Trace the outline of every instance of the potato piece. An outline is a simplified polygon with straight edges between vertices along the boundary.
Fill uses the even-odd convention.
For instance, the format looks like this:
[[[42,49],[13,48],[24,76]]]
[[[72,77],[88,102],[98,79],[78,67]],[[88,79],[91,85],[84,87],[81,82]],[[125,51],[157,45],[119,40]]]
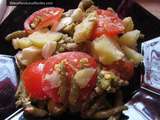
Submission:
[[[76,9],[75,9],[71,16],[71,17],[74,23],[75,22],[80,22],[83,18],[84,14],[82,10],[83,9],[78,8]]]
[[[71,17],[65,17],[61,19],[56,29],[56,31],[60,31],[67,26],[73,23],[73,21]]]
[[[138,30],[135,30],[128,32],[124,34],[120,37],[119,42],[120,44],[125,45],[129,47],[134,48],[137,46],[137,41],[140,35],[140,31]]]
[[[81,88],[85,88],[87,85],[89,81],[90,79],[91,81],[91,79],[95,73],[96,71],[96,69],[92,68],[85,68],[81,70],[80,70],[75,74],[74,78],[76,82],[79,86]]]
[[[123,46],[122,48],[128,59],[132,60],[135,64],[139,64],[143,59],[143,56],[139,53],[133,49],[130,48],[126,46]]]
[[[110,39],[103,35],[103,36],[100,37],[93,41],[91,47],[92,45],[92,51],[94,55],[98,58],[101,63],[105,65],[110,64],[111,64],[115,61],[122,59],[124,56],[123,52],[120,49],[118,45],[115,41]]]
[[[42,56],[46,59],[49,57],[56,51],[57,43],[56,41],[49,41],[43,46],[42,51]]]
[[[47,42],[51,40],[52,41],[57,41],[61,39],[62,38],[62,34],[61,33],[48,31],[46,32],[38,31],[33,33],[28,37],[30,38],[32,43],[35,47],[42,48]]]
[[[125,28],[125,32],[132,31],[134,29],[134,25],[133,21],[131,17],[125,17],[122,22],[123,22]]]
[[[12,44],[15,49],[19,49],[17,48],[23,49],[31,46],[32,44],[32,42],[28,39],[30,38],[25,37],[24,38],[20,38],[19,40],[19,38],[13,39]]]
[[[14,39],[12,40],[12,44],[14,48],[14,49],[18,49],[19,47],[18,42],[19,38]]]
[[[63,16],[66,17],[71,17],[71,16],[73,13],[75,9],[71,9],[63,13]]]
[[[32,43],[26,36],[26,38],[22,38],[18,40],[19,48],[22,49],[29,47],[33,44]]]
[[[89,13],[89,15],[79,24],[75,27],[75,31],[73,37],[73,38],[76,43],[80,43],[88,40],[91,38],[91,35],[95,25],[96,25],[96,20],[97,16],[96,18],[96,12],[91,12],[93,13]]]
[[[41,59],[42,59],[41,53],[41,49],[37,48],[33,46],[27,48],[25,48],[19,53],[16,55],[21,64],[26,65],[30,64],[35,61]]]

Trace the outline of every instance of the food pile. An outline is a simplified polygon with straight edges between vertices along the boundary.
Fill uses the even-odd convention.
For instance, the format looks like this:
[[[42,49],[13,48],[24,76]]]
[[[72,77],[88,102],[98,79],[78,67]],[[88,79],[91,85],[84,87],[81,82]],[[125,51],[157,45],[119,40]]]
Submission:
[[[59,116],[66,112],[75,113],[79,113],[82,118],[101,119],[119,119],[121,112],[127,108],[123,104],[123,93],[121,88],[128,85],[134,74],[134,71],[137,65],[142,61],[143,57],[136,50],[137,42],[141,35],[139,30],[134,29],[134,24],[132,18],[128,17],[121,19],[112,8],[102,9],[95,6],[91,0],[82,0],[79,4],[78,8],[66,11],[62,8],[53,7],[40,9],[27,18],[24,24],[24,30],[15,31],[7,36],[5,40],[12,41],[13,47],[20,51],[15,55],[21,72],[21,80],[16,95],[17,99],[16,106],[23,106],[25,113],[36,117],[55,116]]]

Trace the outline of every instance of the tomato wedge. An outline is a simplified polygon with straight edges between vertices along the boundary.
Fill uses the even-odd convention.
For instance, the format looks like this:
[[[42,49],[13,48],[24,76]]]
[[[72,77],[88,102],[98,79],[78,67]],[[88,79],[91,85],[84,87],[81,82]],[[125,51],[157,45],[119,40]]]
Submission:
[[[82,66],[81,65],[82,60],[86,61],[87,62],[83,65],[87,68],[92,68],[96,69],[96,60],[87,54],[82,52],[64,52],[66,53],[61,53],[54,56],[48,59],[45,64],[43,75],[43,79],[42,84],[44,92],[52,99],[54,103],[62,103],[63,101],[60,96],[59,90],[61,86],[60,80],[56,80],[59,78],[56,68],[57,65],[63,62],[66,74],[66,78],[67,86],[66,85],[67,91],[66,93],[69,97],[71,85],[71,81],[76,72],[80,70]],[[80,93],[79,96],[78,101],[82,101],[86,100],[88,96],[93,90],[96,84],[96,71],[95,73],[91,78],[87,84],[84,88],[80,89]],[[52,75],[52,80],[50,80],[46,79],[46,76],[50,76]],[[67,101],[68,98],[65,100]]]
[[[44,61],[38,61],[36,62],[35,62],[28,66],[27,67],[22,74],[22,79],[27,92],[31,98],[38,100],[43,100],[47,97],[46,96],[42,89],[42,83],[41,85],[42,79],[42,74],[44,66]]]
[[[110,66],[106,66],[107,69],[112,70],[119,76],[120,76],[121,79],[126,80],[130,80],[134,73],[134,63],[130,61],[126,60],[120,60],[115,62],[111,65]]]
[[[64,11],[64,9],[60,8],[48,7],[50,8],[44,8],[39,10],[35,12],[30,16],[28,17],[24,23],[24,27],[27,32],[31,33],[36,30],[39,30],[46,27],[50,26],[52,27],[52,31],[53,29],[54,31],[57,26],[62,16],[62,14]]]
[[[92,38],[95,39],[97,37],[99,37],[104,34],[110,36],[114,36],[124,32],[124,27],[122,23],[122,21],[114,11],[108,9],[108,10],[99,9],[97,10],[98,18],[97,25],[93,33]]]

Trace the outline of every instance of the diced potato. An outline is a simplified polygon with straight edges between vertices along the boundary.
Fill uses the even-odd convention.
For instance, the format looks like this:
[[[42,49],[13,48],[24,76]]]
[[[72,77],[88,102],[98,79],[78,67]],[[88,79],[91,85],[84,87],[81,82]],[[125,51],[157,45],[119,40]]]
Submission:
[[[85,42],[86,41],[90,39],[91,37],[91,35],[95,25],[96,25],[96,19],[97,21],[96,17],[97,19],[96,14],[96,12],[91,12],[93,13],[89,13],[89,15],[79,24],[75,27],[75,31],[73,37],[74,41],[77,43]]]
[[[44,32],[38,31],[33,33],[28,37],[30,38],[33,45],[39,48],[42,48],[47,42],[51,40],[52,41],[57,41],[61,39],[62,38],[62,34],[57,32],[50,32],[52,31]]]
[[[52,55],[56,50],[57,42],[55,41],[49,41],[43,46],[42,51],[42,56],[46,59]]]
[[[103,35],[92,42],[92,51],[94,55],[98,58],[101,63],[105,65],[107,64],[111,64],[115,61],[122,59],[124,56],[123,52],[120,50],[118,44],[117,45],[115,41],[110,39]]]
[[[18,42],[19,38],[14,39],[12,40],[12,44],[14,48],[14,49],[18,49],[19,47]]]
[[[19,48],[22,49],[29,47],[33,44],[32,43],[28,38],[22,38],[18,40]]]
[[[125,28],[125,32],[132,31],[134,29],[134,25],[133,21],[131,17],[125,17],[122,21]]]
[[[124,34],[120,37],[119,42],[120,44],[125,45],[129,47],[134,48],[137,46],[137,41],[140,35],[140,31],[138,30],[135,30],[128,32]]]
[[[71,16],[75,9],[71,9],[63,13],[64,17],[71,17]]]
[[[76,82],[79,86],[81,88],[85,88],[86,87],[88,83],[91,79],[95,73],[96,71],[96,69],[92,68],[85,68],[81,70],[80,70],[75,74],[74,78]]]
[[[139,53],[133,49],[129,48],[130,47],[123,46],[122,48],[128,59],[132,60],[135,64],[139,64],[143,59],[143,56]]]
[[[19,38],[15,39],[13,39],[12,43],[14,48],[17,49],[19,48],[22,49],[29,47],[33,44],[32,43],[29,39],[30,38],[25,37],[24,38],[20,38],[19,40]]]
[[[80,22],[83,18],[84,13],[83,13],[82,9],[78,8],[76,9],[75,9],[71,16],[72,20],[75,22]]]
[[[17,53],[17,57],[21,64],[26,65],[30,64],[35,61],[41,59],[42,59],[41,51],[42,50],[33,46],[30,47],[26,48],[24,48],[18,55]]]
[[[73,21],[71,17],[65,17],[61,19],[56,29],[56,31],[60,31],[68,25],[71,25],[69,24],[73,23]]]

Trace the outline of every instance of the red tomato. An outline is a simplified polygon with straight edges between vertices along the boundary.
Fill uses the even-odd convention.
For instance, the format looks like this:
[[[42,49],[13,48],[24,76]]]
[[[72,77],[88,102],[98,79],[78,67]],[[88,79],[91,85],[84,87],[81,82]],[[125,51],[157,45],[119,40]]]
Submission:
[[[39,30],[46,27],[51,26],[53,31],[54,29],[52,28],[56,28],[59,22],[61,17],[62,17],[62,12],[63,14],[64,9],[60,8],[55,8],[51,7],[49,8],[44,8],[39,10],[35,12],[30,16],[28,17],[30,18],[27,18],[24,24],[24,27],[27,32],[33,32],[35,30]],[[31,28],[31,26],[32,22],[37,21],[35,20],[39,19],[38,23],[35,28],[36,29]]]
[[[22,74],[22,80],[24,81],[24,85],[26,89],[26,90],[30,97],[38,100],[43,100],[47,97],[46,96],[42,90],[42,83],[41,85],[42,79],[42,74],[44,66],[44,61],[38,61],[36,62],[35,62],[32,64],[28,66],[27,67]]]
[[[52,57],[47,60],[45,64],[43,77],[43,81],[42,83],[44,92],[50,97],[53,101],[54,102],[58,104],[64,102],[62,101],[58,91],[59,91],[60,86],[57,80],[53,81],[54,78],[53,77],[52,81],[46,79],[46,75],[51,75],[51,72],[54,77],[57,75],[56,73],[55,66],[63,61],[65,61],[64,63],[66,72],[67,74],[66,78],[67,80],[67,95],[69,95],[71,80],[76,72],[77,71],[79,70],[81,66],[80,67],[80,62],[82,59],[86,59],[87,60],[87,64],[86,62],[85,67],[90,68],[96,68],[96,63],[95,59],[88,55],[88,54],[80,52],[64,52],[66,53],[61,53]],[[83,101],[87,99],[88,95],[92,92],[94,87],[95,87],[96,83],[96,72],[91,79],[86,86],[86,87],[81,89],[80,91],[80,95],[78,101]]]
[[[112,70],[122,78],[120,79],[126,80],[130,80],[134,73],[134,63],[131,62],[126,60],[120,60],[115,62],[111,65],[106,67],[108,68],[106,69],[111,69]]]
[[[104,34],[108,35],[109,36],[114,36],[124,32],[124,27],[122,23],[122,21],[114,11],[110,10],[108,10],[98,9],[97,12],[98,16],[98,20],[97,25],[93,33],[93,34],[92,38],[95,39],[95,38],[100,36]]]

